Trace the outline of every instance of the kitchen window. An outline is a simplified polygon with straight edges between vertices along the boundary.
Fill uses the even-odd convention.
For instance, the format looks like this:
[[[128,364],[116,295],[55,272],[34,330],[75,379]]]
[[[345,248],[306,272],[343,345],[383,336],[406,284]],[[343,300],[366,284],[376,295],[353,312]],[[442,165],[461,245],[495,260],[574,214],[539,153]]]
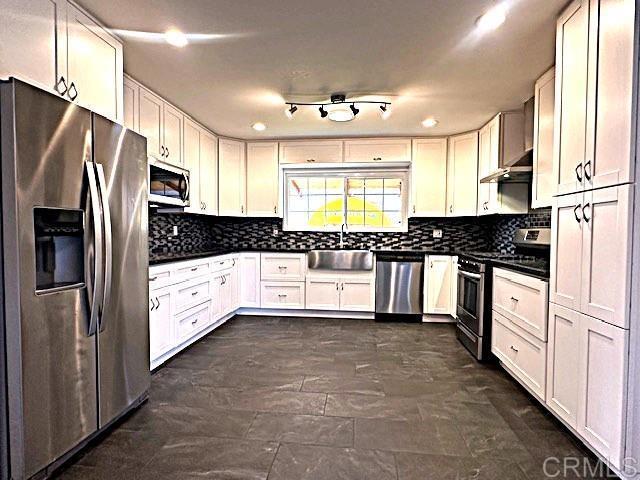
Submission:
[[[344,171],[331,170],[299,171],[292,170],[284,173],[285,205],[284,229],[296,231],[338,231],[344,223],[349,231],[407,231],[407,194],[407,171],[360,171],[356,170]]]

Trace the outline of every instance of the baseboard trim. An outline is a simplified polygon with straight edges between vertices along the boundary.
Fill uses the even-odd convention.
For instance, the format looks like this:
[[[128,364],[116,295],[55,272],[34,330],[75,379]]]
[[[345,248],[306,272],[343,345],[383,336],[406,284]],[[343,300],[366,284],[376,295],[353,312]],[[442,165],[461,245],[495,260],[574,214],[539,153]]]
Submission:
[[[322,318],[359,319],[374,319],[374,312],[352,312],[332,311],[299,309],[274,309],[252,308],[241,308],[235,312],[239,315],[271,316],[294,317]]]

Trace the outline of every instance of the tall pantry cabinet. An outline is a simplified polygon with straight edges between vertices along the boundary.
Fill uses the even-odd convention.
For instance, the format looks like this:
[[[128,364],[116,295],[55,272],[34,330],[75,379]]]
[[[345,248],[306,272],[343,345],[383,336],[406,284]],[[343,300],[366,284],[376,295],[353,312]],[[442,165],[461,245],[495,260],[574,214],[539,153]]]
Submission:
[[[618,473],[622,471],[631,439],[626,433],[629,356],[629,337],[638,327],[631,311],[638,308],[632,296],[632,265],[633,251],[635,184],[634,173],[636,134],[632,127],[637,110],[633,98],[633,74],[638,52],[634,50],[635,23],[635,0],[576,0],[567,7],[557,21],[553,173],[553,192],[548,366],[547,373],[547,405],[583,438],[585,442]]]

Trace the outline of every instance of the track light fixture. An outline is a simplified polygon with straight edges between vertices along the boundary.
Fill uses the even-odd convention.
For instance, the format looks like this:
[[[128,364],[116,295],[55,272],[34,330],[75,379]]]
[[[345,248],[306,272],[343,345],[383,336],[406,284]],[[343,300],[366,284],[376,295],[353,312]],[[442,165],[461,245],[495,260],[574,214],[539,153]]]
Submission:
[[[290,119],[294,118],[293,117],[293,115],[298,109],[298,107],[296,105],[292,104],[286,104],[290,106],[290,108],[287,108],[285,111],[286,116]]]
[[[369,104],[378,105],[381,111],[382,118],[385,119],[390,115],[390,102],[362,100],[363,101],[347,101],[345,94],[331,94],[331,103],[285,103],[288,107],[285,111],[286,116],[291,119],[299,106],[310,106],[317,107],[321,118],[328,118],[333,121],[343,122],[352,120],[359,114],[361,109],[356,105],[361,104]]]

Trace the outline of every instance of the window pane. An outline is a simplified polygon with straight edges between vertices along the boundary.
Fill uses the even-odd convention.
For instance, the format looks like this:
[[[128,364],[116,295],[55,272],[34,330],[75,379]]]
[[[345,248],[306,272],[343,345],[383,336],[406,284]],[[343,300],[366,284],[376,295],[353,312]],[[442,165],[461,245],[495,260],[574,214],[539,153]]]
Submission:
[[[400,196],[401,192],[401,179],[390,179],[386,178],[388,179],[384,179],[384,184],[385,194],[391,194]]]
[[[365,200],[364,196],[357,195],[359,196],[347,196],[347,211],[364,211]]]
[[[360,178],[349,178],[347,181],[347,195],[360,195],[364,194],[365,180]]]
[[[308,196],[289,196],[288,205],[289,211],[294,212],[300,212],[304,211],[304,212],[308,211]]]
[[[296,177],[289,177],[289,195],[306,195],[308,192],[308,182],[306,178]]]
[[[289,226],[300,227],[306,227],[308,222],[308,213],[304,212],[289,212],[287,215],[287,222]]]
[[[400,196],[390,195],[384,195],[384,211],[393,211],[400,212],[402,208],[402,199]]]
[[[326,219],[327,225],[335,226],[339,226],[343,224],[344,223],[344,219],[343,212],[341,211],[327,211],[326,215]]]
[[[383,224],[382,219],[382,215],[383,215],[381,211],[377,211],[379,212],[367,212],[365,215],[365,224],[366,226],[375,227],[382,227]]]
[[[383,195],[370,195],[366,194],[365,210],[368,212],[383,212]]]
[[[324,212],[325,208],[326,199],[325,195],[312,195],[308,197],[309,201],[309,206],[308,210],[311,212],[321,211]]]
[[[316,227],[321,228],[325,227],[326,223],[326,216],[324,212],[325,211],[317,211],[312,213],[311,213],[309,217],[309,227]]]
[[[326,193],[331,194],[344,195],[344,179],[341,177],[327,177],[326,180]]]
[[[363,226],[364,224],[364,212],[348,212],[347,219],[347,224],[350,226]]]
[[[317,178],[311,177],[308,178],[309,186],[309,195],[325,195],[325,178]]]
[[[326,195],[326,211],[338,211],[342,212],[344,205],[344,197],[341,195]]]
[[[383,227],[392,228],[400,228],[402,225],[402,216],[400,212],[384,212],[383,219]]]
[[[384,180],[380,178],[369,178],[365,180],[365,184],[366,194],[368,195],[372,194],[372,195],[384,193]]]

